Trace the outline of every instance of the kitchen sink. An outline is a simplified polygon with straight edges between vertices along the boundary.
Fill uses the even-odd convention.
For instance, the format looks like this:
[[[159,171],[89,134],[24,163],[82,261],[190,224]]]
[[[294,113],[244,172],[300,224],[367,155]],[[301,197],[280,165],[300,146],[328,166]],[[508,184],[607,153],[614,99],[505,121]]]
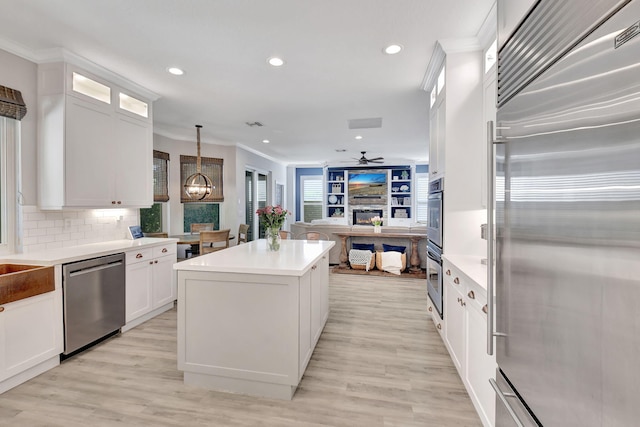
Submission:
[[[48,292],[55,290],[54,266],[23,265],[19,264],[0,264],[0,304],[5,304]]]

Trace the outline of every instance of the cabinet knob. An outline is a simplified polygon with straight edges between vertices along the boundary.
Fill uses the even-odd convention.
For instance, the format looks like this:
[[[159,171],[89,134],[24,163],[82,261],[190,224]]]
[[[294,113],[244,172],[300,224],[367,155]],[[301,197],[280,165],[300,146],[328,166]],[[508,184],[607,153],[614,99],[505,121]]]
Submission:
[[[451,271],[449,268],[446,272],[446,275],[451,276]]]
[[[163,248],[162,251],[162,253],[164,253],[168,252],[167,248]]]
[[[0,306],[0,312],[2,312],[6,309],[4,307]]]
[[[438,323],[437,325],[437,329],[441,330],[442,328],[441,323]]]
[[[318,269],[317,268],[317,265],[313,265],[311,269],[314,270]]]
[[[150,261],[149,264],[152,265],[153,263],[153,261]]]
[[[117,203],[118,205],[122,203],[121,201],[117,201]]]
[[[111,201],[112,204],[116,204],[116,201]]]
[[[471,299],[475,299],[475,295],[473,290],[470,290],[468,293],[468,297]]]
[[[139,259],[143,257],[144,256],[140,253],[139,252],[136,256],[137,259]]]
[[[433,309],[430,305],[428,308],[429,313],[430,312],[434,311],[433,310]]]
[[[486,315],[488,312],[488,307],[486,303],[482,308],[482,310]]]
[[[455,278],[454,278],[453,282],[456,284],[460,284],[459,278],[457,277]]]
[[[154,263],[157,264],[158,262],[158,260],[155,260]]]

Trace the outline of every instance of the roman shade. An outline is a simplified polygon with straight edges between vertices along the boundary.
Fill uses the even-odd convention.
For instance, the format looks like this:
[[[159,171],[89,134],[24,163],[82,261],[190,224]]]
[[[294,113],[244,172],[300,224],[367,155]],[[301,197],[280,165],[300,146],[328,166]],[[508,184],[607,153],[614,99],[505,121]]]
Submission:
[[[169,201],[168,186],[168,168],[169,154],[161,151],[153,150],[153,173],[154,195],[154,202],[165,202]]]
[[[21,120],[26,115],[27,111],[26,105],[24,102],[20,91],[3,86],[0,85],[0,116],[2,116],[14,119]]]

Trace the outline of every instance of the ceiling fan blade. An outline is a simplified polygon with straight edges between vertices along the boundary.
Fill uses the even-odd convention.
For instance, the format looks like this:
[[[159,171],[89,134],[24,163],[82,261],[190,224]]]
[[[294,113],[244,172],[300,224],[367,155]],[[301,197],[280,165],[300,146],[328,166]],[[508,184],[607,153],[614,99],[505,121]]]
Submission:
[[[384,161],[382,160],[369,160],[369,163],[384,163]]]
[[[384,160],[384,158],[382,157],[375,157],[377,158],[368,159],[368,161],[375,161]]]

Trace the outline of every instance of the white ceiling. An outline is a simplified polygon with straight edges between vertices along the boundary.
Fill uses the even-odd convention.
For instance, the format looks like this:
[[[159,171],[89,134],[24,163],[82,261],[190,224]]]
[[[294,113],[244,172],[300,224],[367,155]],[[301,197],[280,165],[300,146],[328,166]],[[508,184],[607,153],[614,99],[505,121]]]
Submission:
[[[367,156],[424,161],[428,159],[428,95],[420,87],[434,47],[437,40],[476,36],[494,0],[99,0],[0,0],[4,12],[0,16],[0,37],[36,55],[52,48],[64,48],[120,75],[158,94],[160,98],[154,104],[154,132],[177,139],[195,141],[195,124],[203,124],[202,139],[205,143],[240,144],[287,163],[337,162],[360,156],[360,151],[367,151]],[[348,119],[383,117],[380,129],[349,130]],[[381,49],[391,43],[403,44],[404,50],[396,55],[384,55]],[[276,54],[286,61],[285,67],[273,68],[265,60]],[[179,78],[165,72],[168,66],[182,67],[187,73]],[[262,122],[265,127],[248,127],[245,122]]]

